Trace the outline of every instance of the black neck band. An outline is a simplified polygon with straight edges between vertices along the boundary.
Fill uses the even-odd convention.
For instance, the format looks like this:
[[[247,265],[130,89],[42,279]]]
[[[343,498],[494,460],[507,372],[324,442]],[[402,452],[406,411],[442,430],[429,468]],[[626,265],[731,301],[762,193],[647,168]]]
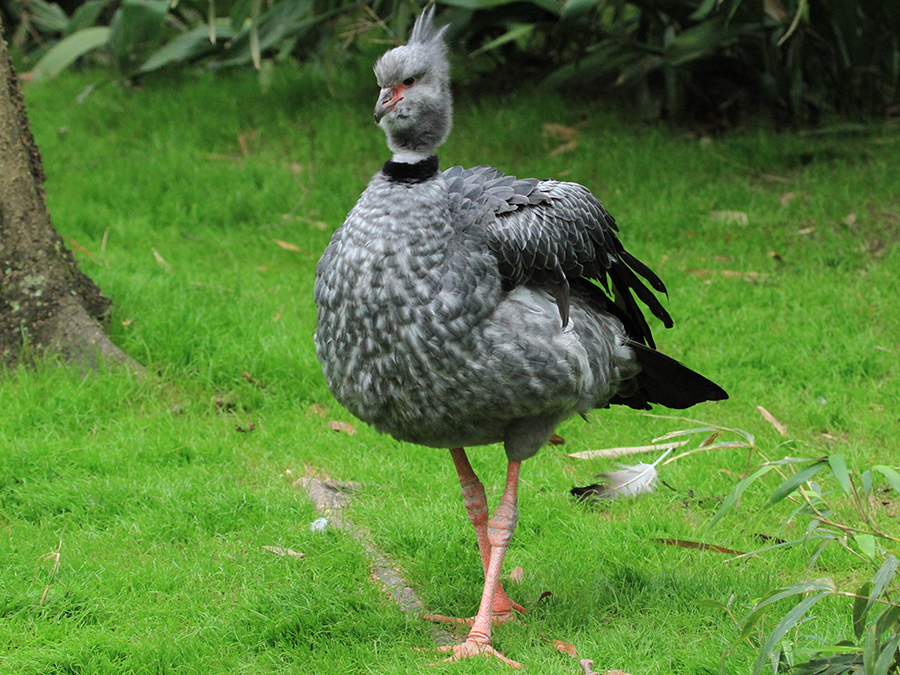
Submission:
[[[383,165],[382,170],[390,181],[407,184],[413,184],[425,182],[438,174],[439,170],[439,164],[437,155],[433,155],[428,158],[412,164],[397,162],[390,160]]]

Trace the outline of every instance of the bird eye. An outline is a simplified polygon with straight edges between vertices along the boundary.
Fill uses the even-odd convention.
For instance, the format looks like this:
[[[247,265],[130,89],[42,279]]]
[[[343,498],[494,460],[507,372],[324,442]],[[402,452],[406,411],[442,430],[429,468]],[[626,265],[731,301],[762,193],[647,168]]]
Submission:
[[[410,78],[405,79],[402,83],[404,86],[409,87],[413,86],[416,82],[416,78],[412,77],[408,77]]]

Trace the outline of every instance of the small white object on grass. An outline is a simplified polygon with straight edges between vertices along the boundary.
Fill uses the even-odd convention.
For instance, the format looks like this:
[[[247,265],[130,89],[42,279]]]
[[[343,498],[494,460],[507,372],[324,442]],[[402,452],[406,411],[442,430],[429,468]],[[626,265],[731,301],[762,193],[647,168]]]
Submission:
[[[584,488],[574,488],[572,493],[580,497],[591,495],[602,498],[615,499],[621,496],[631,497],[653,491],[658,475],[656,465],[668,456],[673,448],[668,448],[654,463],[650,464],[641,462],[635,465],[621,465],[619,470],[606,474],[599,474],[603,482]]]
[[[316,532],[323,532],[327,529],[328,521],[325,517],[320,517],[313,521],[310,525],[311,531]]]

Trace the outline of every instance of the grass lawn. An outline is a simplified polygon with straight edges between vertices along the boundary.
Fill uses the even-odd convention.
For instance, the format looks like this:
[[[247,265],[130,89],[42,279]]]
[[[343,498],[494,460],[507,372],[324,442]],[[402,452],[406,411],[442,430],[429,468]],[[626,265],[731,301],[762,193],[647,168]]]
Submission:
[[[370,75],[338,81],[283,65],[266,89],[249,73],[148,78],[140,89],[109,84],[104,73],[71,74],[25,91],[34,132],[43,153],[49,206],[58,231],[71,242],[81,266],[116,302],[109,330],[114,340],[153,374],[139,381],[122,372],[79,373],[48,363],[0,375],[0,671],[24,675],[54,673],[501,673],[507,668],[487,659],[431,668],[429,627],[399,611],[369,576],[369,564],[355,538],[339,531],[311,532],[315,509],[292,484],[300,476],[318,473],[361,483],[348,514],[395,562],[432,612],[467,616],[476,610],[483,576],[448,453],[397,443],[353,419],[329,395],[314,354],[313,268],[327,241],[387,155],[383,135],[370,121],[377,90]],[[900,265],[900,135],[894,127],[852,137],[780,134],[754,126],[710,140],[630,121],[609,105],[538,92],[457,100],[455,129],[441,154],[442,166],[489,163],[520,176],[561,177],[588,185],[617,217],[626,247],[662,275],[676,328],[655,325],[658,346],[726,387],[731,400],[693,408],[689,417],[753,432],[768,457],[843,454],[850,466],[898,465],[900,317],[896,296]],[[747,451],[723,449],[689,456],[662,468],[663,485],[653,494],[594,507],[574,503],[567,493],[617,462],[571,460],[566,452],[639,444],[691,424],[615,408],[560,426],[566,445],[549,447],[524,465],[519,524],[504,568],[523,567],[522,583],[507,583],[511,596],[531,609],[524,620],[495,630],[495,645],[534,673],[574,673],[579,663],[553,648],[554,639],[570,643],[601,672],[615,667],[636,674],[718,672],[721,653],[738,637],[733,619],[698,600],[730,601],[737,617],[771,588],[825,575],[848,585],[871,577],[875,568],[840,548],[827,549],[810,571],[805,567],[812,547],[775,550],[750,559],[662,545],[655,539],[697,539],[748,466]],[[761,537],[801,537],[806,521],[787,522],[795,503],[765,504],[778,481],[771,475],[746,491],[743,502],[703,540],[744,552],[762,547]],[[852,634],[848,599],[829,598],[791,639],[800,647],[831,644]],[[506,464],[499,446],[469,453],[495,504]],[[747,673],[757,651],[744,642],[725,660],[725,673]],[[898,496],[888,491],[877,508],[897,536]],[[790,443],[759,415],[759,404],[786,425]],[[265,545],[305,552],[303,560],[272,555]],[[334,420],[355,425],[355,436],[330,430]]]

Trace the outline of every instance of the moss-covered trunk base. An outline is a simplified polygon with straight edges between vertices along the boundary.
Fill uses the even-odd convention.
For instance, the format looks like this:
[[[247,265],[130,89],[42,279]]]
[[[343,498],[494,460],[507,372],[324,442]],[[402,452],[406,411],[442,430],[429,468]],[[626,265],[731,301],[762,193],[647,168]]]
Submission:
[[[109,364],[120,363],[136,366],[102,331],[101,324],[107,318],[111,302],[90,279],[77,268],[73,257],[53,227],[47,210],[43,186],[44,176],[40,154],[31,134],[20,88],[5,43],[0,38],[0,363],[9,364],[19,359],[24,349],[33,355],[53,351],[82,366],[95,367],[101,360]]]

